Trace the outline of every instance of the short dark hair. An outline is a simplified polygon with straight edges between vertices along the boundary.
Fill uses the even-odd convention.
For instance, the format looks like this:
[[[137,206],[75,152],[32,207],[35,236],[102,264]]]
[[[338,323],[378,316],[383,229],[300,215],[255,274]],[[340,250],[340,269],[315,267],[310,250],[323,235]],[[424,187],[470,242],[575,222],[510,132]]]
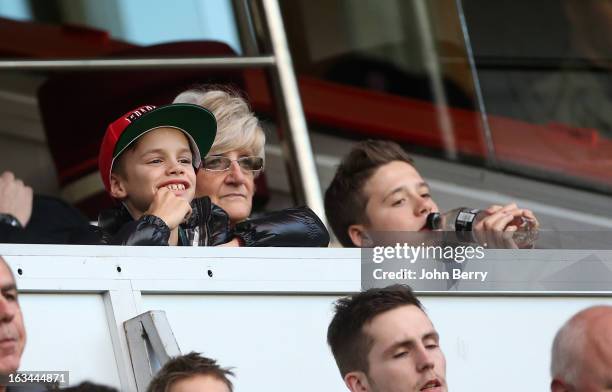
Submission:
[[[368,223],[366,212],[367,198],[362,189],[367,181],[379,167],[394,161],[401,161],[413,165],[413,159],[396,143],[391,141],[375,140],[366,140],[356,144],[349,153],[342,161],[337,170],[333,179],[325,193],[325,212],[332,229],[340,243],[346,247],[355,247],[348,233],[349,226],[355,224]]]
[[[372,338],[366,335],[362,328],[378,315],[402,306],[413,305],[424,311],[421,303],[415,296],[409,286],[396,284],[383,288],[374,288],[336,301],[335,308],[335,314],[328,328],[327,339],[342,377],[352,371],[368,372],[369,366],[367,358],[373,343]]]
[[[93,383],[88,381],[85,381],[75,386],[72,386],[67,388],[61,389],[61,391],[68,392],[118,392],[118,390],[112,387],[100,384]]]
[[[193,376],[200,375],[212,376],[225,383],[228,387],[230,391],[233,391],[233,385],[227,376],[234,376],[233,372],[228,369],[220,367],[215,360],[202,356],[198,353],[192,351],[191,353],[173,358],[164,365],[153,379],[147,388],[147,392],[167,392],[173,383]]]

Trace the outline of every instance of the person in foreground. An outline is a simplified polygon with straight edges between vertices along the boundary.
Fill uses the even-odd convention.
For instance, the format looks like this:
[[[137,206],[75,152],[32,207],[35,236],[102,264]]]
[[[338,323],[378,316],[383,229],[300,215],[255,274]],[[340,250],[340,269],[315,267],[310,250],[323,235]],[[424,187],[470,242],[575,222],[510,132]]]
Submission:
[[[18,299],[17,289],[13,273],[4,259],[0,255],[0,359],[0,375],[7,375],[14,372],[19,368],[26,341],[26,334],[23,317]],[[0,392],[6,391],[6,386],[0,386]]]
[[[232,392],[233,388],[232,384],[228,377],[234,375],[230,370],[222,368],[212,359],[204,357],[197,353],[191,351],[191,353],[173,358],[166,363],[152,380],[147,388],[147,392]]]
[[[432,212],[439,212],[438,208],[430,193],[430,187],[413,165],[413,161],[397,143],[389,141],[367,140],[355,145],[339,166],[334,177],[325,194],[325,211],[333,231],[342,245],[346,247],[360,247],[369,245],[370,233],[377,231],[427,231],[427,216]],[[517,229],[511,223],[518,217],[524,217],[534,221],[535,226],[539,225],[535,216],[530,210],[518,208],[515,203],[504,206],[494,205],[485,210],[489,215],[477,224],[474,229],[487,234],[493,232],[510,232]]]
[[[552,348],[551,359],[551,392],[598,392],[612,389],[612,306],[595,306],[580,311],[567,321],[556,334]]]
[[[328,328],[327,340],[344,381],[350,392],[403,392],[414,391],[447,392],[446,373],[446,361],[440,346],[439,336],[421,304],[407,285],[393,285],[382,289],[376,288],[336,301],[335,314]]]
[[[151,105],[140,107],[121,117],[109,125],[103,140],[99,156],[99,166],[105,188],[112,197],[121,203],[121,207],[102,213],[94,240],[88,237],[86,242],[127,245],[256,246],[326,246],[329,240],[328,233],[317,216],[310,217],[311,231],[294,230],[296,225],[287,224],[288,218],[282,212],[252,220],[245,225],[231,227],[229,218],[226,212],[213,204],[209,197],[195,198],[196,172],[201,163],[201,156],[206,155],[215,137],[216,123],[213,115],[207,110],[197,105],[185,104],[173,104],[157,108]]]

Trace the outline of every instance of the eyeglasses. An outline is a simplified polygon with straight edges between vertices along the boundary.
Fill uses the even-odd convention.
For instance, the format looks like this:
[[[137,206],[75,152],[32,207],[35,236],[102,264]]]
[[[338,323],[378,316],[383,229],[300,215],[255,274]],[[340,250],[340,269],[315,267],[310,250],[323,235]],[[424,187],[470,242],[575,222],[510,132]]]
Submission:
[[[232,162],[236,161],[242,170],[256,172],[262,170],[263,166],[263,158],[254,156],[241,157],[241,158],[233,160],[224,156],[207,156],[202,162],[201,168],[210,171],[227,171],[230,167]]]

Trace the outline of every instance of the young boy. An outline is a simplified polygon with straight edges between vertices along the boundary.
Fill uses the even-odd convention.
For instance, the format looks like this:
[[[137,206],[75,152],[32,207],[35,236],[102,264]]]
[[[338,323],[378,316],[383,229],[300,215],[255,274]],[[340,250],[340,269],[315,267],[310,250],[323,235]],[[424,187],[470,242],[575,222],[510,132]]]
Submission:
[[[157,108],[151,105],[143,106],[124,115],[109,125],[104,136],[99,156],[99,167],[104,185],[108,193],[122,204],[132,218],[115,233],[110,243],[153,245],[186,245],[190,240],[199,242],[194,233],[188,237],[188,230],[179,226],[194,214],[191,204],[195,193],[195,173],[201,162],[201,157],[207,154],[214,140],[216,132],[216,120],[208,110],[196,105],[184,104],[174,104]],[[209,222],[212,217],[212,206],[209,202],[199,213],[196,224]]]
[[[218,245],[233,246],[327,246],[330,236],[319,218],[307,207],[293,208],[267,214],[257,219],[247,220],[232,228],[227,213],[212,203],[208,197],[194,199],[196,184],[196,172],[200,166],[202,157],[209,152],[217,131],[215,117],[206,109],[198,105],[186,104],[172,104],[157,108],[151,105],[143,106],[128,113],[110,124],[104,136],[99,156],[99,168],[105,188],[112,197],[121,202],[122,207],[100,216],[95,240],[86,239],[87,243],[100,243],[122,245],[181,245],[204,246]]]

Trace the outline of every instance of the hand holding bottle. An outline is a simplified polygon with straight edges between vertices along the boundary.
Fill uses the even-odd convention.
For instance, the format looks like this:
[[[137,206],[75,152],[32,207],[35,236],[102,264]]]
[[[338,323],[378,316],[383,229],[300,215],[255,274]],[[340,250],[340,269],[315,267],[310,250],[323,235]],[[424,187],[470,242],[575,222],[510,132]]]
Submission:
[[[525,248],[532,247],[537,237],[539,223],[532,211],[519,208],[514,202],[505,206],[494,205],[485,210],[473,209],[464,207],[455,209],[445,213],[433,213],[428,216],[428,227],[433,230],[460,231],[471,231],[475,241],[490,248]]]
[[[539,222],[531,210],[519,208],[514,202],[505,206],[493,205],[482,211],[484,214],[474,225],[474,230],[501,231],[516,231],[522,229],[535,229],[539,228]]]
[[[475,234],[478,242],[492,249],[508,249],[529,248],[533,247],[538,234],[539,222],[531,210],[519,208],[514,202],[505,206],[494,205],[483,211],[489,215],[484,217],[475,225]]]

